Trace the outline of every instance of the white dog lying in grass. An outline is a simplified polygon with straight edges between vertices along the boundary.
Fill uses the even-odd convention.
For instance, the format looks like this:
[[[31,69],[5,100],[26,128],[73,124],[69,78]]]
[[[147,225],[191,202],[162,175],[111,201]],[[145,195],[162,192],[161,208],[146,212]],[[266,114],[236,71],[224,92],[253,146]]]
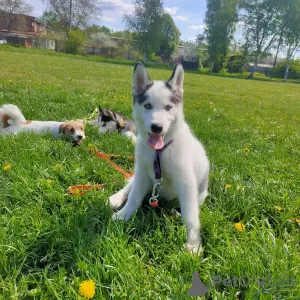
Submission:
[[[44,134],[48,132],[51,133],[54,137],[58,138],[62,137],[66,139],[71,139],[74,146],[81,144],[83,139],[85,139],[84,126],[83,122],[77,121],[62,122],[50,121],[30,121],[26,120],[24,116],[16,105],[10,104],[6,104],[0,107],[0,135],[13,134],[17,134],[23,132],[32,132],[38,134]]]
[[[209,162],[204,149],[200,142],[194,137],[184,119],[183,108],[183,89],[184,71],[180,64],[176,66],[171,77],[168,81],[151,81],[143,65],[139,62],[135,67],[133,75],[133,112],[138,134],[136,142],[136,158],[134,178],[120,191],[110,197],[110,206],[116,209],[121,208],[128,195],[128,200],[123,208],[113,215],[113,220],[129,220],[141,204],[146,194],[154,189],[150,203],[157,205],[158,194],[163,198],[169,200],[179,197],[180,202],[182,219],[186,224],[188,250],[198,254],[201,250],[199,208],[207,195],[209,167]]]

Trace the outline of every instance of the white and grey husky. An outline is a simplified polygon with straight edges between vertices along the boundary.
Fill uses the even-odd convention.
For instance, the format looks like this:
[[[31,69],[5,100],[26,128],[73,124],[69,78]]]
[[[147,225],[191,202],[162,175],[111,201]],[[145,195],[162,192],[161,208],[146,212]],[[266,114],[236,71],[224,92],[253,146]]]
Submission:
[[[200,142],[194,137],[184,119],[183,108],[183,88],[184,72],[181,63],[176,66],[171,77],[168,81],[151,81],[143,65],[139,62],[134,69],[132,86],[133,102],[133,112],[138,134],[136,142],[136,157],[134,177],[123,189],[110,197],[110,206],[115,209],[120,208],[128,196],[128,200],[122,209],[113,214],[113,220],[129,220],[141,204],[146,194],[152,191],[152,197],[149,204],[156,202],[160,197],[169,200],[179,197],[182,220],[186,223],[187,239],[187,249],[193,253],[200,253],[202,249],[200,235],[199,205],[203,203],[207,195],[209,167],[209,162],[204,149]]]

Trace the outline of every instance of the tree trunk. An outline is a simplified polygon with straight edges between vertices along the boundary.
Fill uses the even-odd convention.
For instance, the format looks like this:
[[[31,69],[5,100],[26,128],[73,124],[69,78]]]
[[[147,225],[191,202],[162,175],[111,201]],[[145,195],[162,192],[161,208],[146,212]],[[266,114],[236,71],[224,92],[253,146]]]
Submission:
[[[252,71],[251,72],[247,78],[248,79],[252,79],[254,76],[254,74],[257,68],[258,63],[256,62],[253,67]]]
[[[297,46],[296,46],[293,51],[292,49],[292,45],[290,45],[287,52],[287,63],[284,77],[284,81],[287,81],[289,73],[289,69],[292,61],[293,55],[293,53]]]
[[[72,0],[70,0],[70,10],[69,14],[70,12],[69,26],[69,30],[71,30],[72,22]]]
[[[284,81],[287,81],[288,80],[288,76],[290,64],[290,62],[289,62],[286,67],[284,78]]]
[[[280,38],[278,44],[276,53],[273,65],[273,69],[272,78],[273,78],[274,73],[277,62],[279,50],[282,43],[282,39],[283,31],[280,36]]]
[[[213,62],[210,69],[210,73],[212,73],[214,68],[214,64],[216,63]]]

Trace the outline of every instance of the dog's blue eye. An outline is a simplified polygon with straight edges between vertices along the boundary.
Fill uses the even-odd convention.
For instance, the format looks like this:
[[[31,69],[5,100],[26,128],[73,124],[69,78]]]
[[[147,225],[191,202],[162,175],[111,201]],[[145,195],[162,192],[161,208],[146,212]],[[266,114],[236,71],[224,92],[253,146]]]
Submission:
[[[146,104],[143,106],[147,109],[152,109],[152,105],[149,103],[147,104]]]
[[[168,111],[172,109],[172,106],[168,105],[165,107],[165,111],[166,110]]]

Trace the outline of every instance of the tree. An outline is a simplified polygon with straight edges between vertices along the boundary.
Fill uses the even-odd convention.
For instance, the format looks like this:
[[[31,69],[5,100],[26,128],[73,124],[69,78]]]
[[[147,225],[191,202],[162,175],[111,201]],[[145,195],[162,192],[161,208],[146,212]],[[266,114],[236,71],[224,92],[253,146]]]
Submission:
[[[122,38],[124,39],[133,40],[134,38],[134,33],[128,30],[125,30],[121,31],[114,31],[110,34],[114,37]]]
[[[162,17],[164,13],[163,10],[163,4],[161,0],[134,0],[134,6],[135,6],[133,15],[124,15],[124,19],[127,29],[131,30],[136,32],[139,46],[140,49],[144,55],[144,63],[146,59],[150,54],[159,51],[160,45],[160,39],[156,37],[160,31],[163,22]]]
[[[170,58],[177,48],[180,40],[180,33],[174,22],[173,18],[169,14],[165,13],[162,17],[162,25],[160,35],[160,49],[159,53],[161,57],[162,56],[166,58]]]
[[[205,33],[206,39],[208,46],[208,50],[209,58],[211,62],[211,72],[218,72],[223,69],[227,60],[228,50],[229,46],[234,34],[235,30],[235,24],[238,19],[237,10],[237,6],[238,0],[207,0],[207,9],[205,21],[206,26]]]
[[[93,34],[98,33],[100,32],[105,34],[109,36],[110,34],[111,36],[111,29],[105,26],[101,26],[94,24],[93,25],[86,27],[85,31],[88,36],[92,35]]]
[[[75,54],[77,54],[81,52],[83,45],[86,40],[85,32],[79,29],[75,29],[77,30],[69,30],[68,33],[69,40],[68,38],[65,42],[65,49],[64,49],[66,53]]]
[[[0,0],[0,18],[4,20],[5,24],[9,32],[14,21],[18,19],[21,23],[22,21],[23,15],[28,15],[32,10],[32,6],[28,4],[24,3],[26,2],[22,0]]]
[[[288,7],[286,15],[287,25],[284,31],[283,38],[286,49],[286,67],[285,71],[284,80],[287,80],[289,75],[289,69],[294,56],[300,47],[300,0],[287,0],[286,6]]]
[[[268,55],[274,44],[282,27],[278,20],[280,17],[280,1],[272,0],[242,0],[241,4],[241,8],[243,12],[241,15],[241,20],[244,25],[244,35],[247,36],[248,47],[250,54],[254,61],[254,66],[248,78],[250,79],[253,78],[254,73],[257,67],[259,60]]]
[[[41,17],[38,18],[38,19],[41,23],[45,24],[55,30],[64,30],[64,28],[58,17],[58,16],[55,12],[46,10]]]
[[[70,38],[68,33],[71,29],[76,31],[79,28],[86,27],[89,21],[100,16],[101,12],[97,1],[93,0],[45,0],[48,7],[48,11],[56,15],[57,19],[61,24],[68,38]]]

